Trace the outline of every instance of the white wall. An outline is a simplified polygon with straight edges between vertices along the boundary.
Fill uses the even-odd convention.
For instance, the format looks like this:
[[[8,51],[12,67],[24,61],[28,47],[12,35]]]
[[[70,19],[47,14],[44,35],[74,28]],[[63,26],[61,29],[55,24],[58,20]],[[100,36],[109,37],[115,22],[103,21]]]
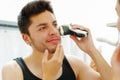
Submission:
[[[9,61],[17,57],[21,56],[26,55],[31,52],[31,48],[25,44],[21,37],[21,35],[18,29],[19,28],[6,28],[0,27],[0,72],[2,67],[2,66]],[[0,79],[1,80],[1,76]]]

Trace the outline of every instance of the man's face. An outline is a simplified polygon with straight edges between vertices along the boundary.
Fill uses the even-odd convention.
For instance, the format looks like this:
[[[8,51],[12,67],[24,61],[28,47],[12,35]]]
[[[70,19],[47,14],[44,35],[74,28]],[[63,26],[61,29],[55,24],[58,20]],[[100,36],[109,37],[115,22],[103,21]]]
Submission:
[[[117,2],[116,7],[116,11],[118,16],[117,27],[120,33],[120,6],[119,2]]]
[[[54,15],[50,12],[48,11],[44,11],[46,12],[41,13],[30,18],[30,19],[32,22],[32,23],[29,28],[28,31],[29,29],[30,37],[31,45],[33,48],[33,50],[36,50],[40,52],[44,52],[46,48],[47,49],[49,49],[47,50],[51,53],[54,53],[56,49],[57,44],[61,43],[60,33],[59,32],[57,22]]]

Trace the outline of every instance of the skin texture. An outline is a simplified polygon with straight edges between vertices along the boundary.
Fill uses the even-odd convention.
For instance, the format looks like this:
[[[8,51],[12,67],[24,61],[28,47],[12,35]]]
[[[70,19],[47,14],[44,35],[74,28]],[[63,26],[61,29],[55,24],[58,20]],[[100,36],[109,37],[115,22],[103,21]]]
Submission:
[[[98,70],[93,60],[92,60],[90,64],[90,67],[96,71],[98,72]]]

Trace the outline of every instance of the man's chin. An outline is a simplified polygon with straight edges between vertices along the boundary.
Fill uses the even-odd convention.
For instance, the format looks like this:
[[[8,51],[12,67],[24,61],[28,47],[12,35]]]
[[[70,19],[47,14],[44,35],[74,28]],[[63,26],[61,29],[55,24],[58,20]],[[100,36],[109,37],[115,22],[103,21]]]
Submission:
[[[51,54],[54,54],[56,49],[51,49],[53,50],[49,50],[50,55]]]

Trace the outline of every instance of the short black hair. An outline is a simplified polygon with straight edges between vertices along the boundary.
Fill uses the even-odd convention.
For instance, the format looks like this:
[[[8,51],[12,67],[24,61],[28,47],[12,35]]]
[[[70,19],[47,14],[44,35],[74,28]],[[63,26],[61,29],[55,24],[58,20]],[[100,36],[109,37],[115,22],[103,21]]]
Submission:
[[[31,24],[30,18],[35,15],[39,14],[47,10],[48,11],[49,11],[54,14],[52,7],[49,1],[45,0],[35,0],[33,1],[32,1],[25,5],[18,16],[18,25],[21,33],[24,33],[29,35],[29,33],[28,29]]]
[[[120,0],[118,0],[118,1],[120,5]]]

